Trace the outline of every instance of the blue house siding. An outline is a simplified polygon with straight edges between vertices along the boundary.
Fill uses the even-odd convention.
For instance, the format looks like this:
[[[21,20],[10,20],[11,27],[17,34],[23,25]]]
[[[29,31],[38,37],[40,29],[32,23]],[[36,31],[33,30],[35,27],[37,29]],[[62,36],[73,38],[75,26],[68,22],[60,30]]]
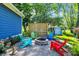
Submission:
[[[22,22],[21,17],[17,15],[17,14],[10,10],[6,7],[4,5],[0,4],[0,39],[5,39],[7,37],[14,35],[20,34],[21,32],[21,28]]]

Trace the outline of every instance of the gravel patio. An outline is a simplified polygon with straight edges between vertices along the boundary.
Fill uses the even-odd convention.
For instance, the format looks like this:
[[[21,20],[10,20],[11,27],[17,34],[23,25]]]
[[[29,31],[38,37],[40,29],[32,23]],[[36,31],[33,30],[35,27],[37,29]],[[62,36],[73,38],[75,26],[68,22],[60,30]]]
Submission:
[[[41,45],[43,46],[36,45],[34,44],[34,40],[32,46],[28,46],[22,49],[21,49],[17,47],[17,50],[15,55],[13,56],[58,56],[60,55],[53,50],[51,52],[49,48],[49,44],[47,45]],[[11,56],[7,54],[6,54],[2,54],[2,56]],[[68,56],[72,54],[68,53]],[[18,45],[17,43],[16,46]],[[67,54],[66,53],[66,55],[67,55]]]

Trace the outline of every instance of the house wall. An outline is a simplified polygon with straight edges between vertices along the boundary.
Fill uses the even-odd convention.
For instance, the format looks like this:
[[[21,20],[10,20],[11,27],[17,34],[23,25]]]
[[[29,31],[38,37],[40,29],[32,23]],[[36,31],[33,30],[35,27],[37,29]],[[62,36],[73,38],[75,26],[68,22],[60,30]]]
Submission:
[[[21,21],[22,18],[12,11],[6,7],[4,5],[0,4],[0,40],[3,39],[5,39],[7,37],[19,34],[21,33],[21,31],[22,19]]]

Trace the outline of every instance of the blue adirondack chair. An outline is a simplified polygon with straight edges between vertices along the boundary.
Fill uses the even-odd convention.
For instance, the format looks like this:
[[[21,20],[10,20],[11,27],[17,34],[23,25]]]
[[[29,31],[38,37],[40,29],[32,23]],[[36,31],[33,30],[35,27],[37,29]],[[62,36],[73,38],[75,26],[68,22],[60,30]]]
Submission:
[[[62,35],[62,31],[60,27],[55,27],[54,30],[54,34],[57,35]]]
[[[48,35],[48,40],[53,40],[53,36],[54,36],[53,32],[50,32]]]
[[[24,37],[20,35],[19,37],[21,42],[20,46],[18,47],[23,48],[29,45],[32,45],[32,38],[28,37]]]

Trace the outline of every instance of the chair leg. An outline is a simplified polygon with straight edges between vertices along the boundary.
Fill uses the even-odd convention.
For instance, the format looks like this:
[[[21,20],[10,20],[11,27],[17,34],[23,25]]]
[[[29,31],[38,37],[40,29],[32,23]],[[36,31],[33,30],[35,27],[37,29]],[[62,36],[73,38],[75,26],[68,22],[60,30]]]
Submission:
[[[64,52],[68,53],[68,51],[63,48],[61,48]]]
[[[51,46],[50,49],[51,50],[52,50]]]
[[[50,44],[50,50],[52,50],[52,46]]]
[[[60,51],[61,50],[56,50],[59,54],[60,56],[64,56],[64,52]]]
[[[56,51],[62,56],[64,56],[64,52],[65,52],[63,48],[56,49]]]
[[[29,45],[32,45],[32,41],[30,41]]]
[[[28,44],[31,46],[32,44],[33,43]]]

